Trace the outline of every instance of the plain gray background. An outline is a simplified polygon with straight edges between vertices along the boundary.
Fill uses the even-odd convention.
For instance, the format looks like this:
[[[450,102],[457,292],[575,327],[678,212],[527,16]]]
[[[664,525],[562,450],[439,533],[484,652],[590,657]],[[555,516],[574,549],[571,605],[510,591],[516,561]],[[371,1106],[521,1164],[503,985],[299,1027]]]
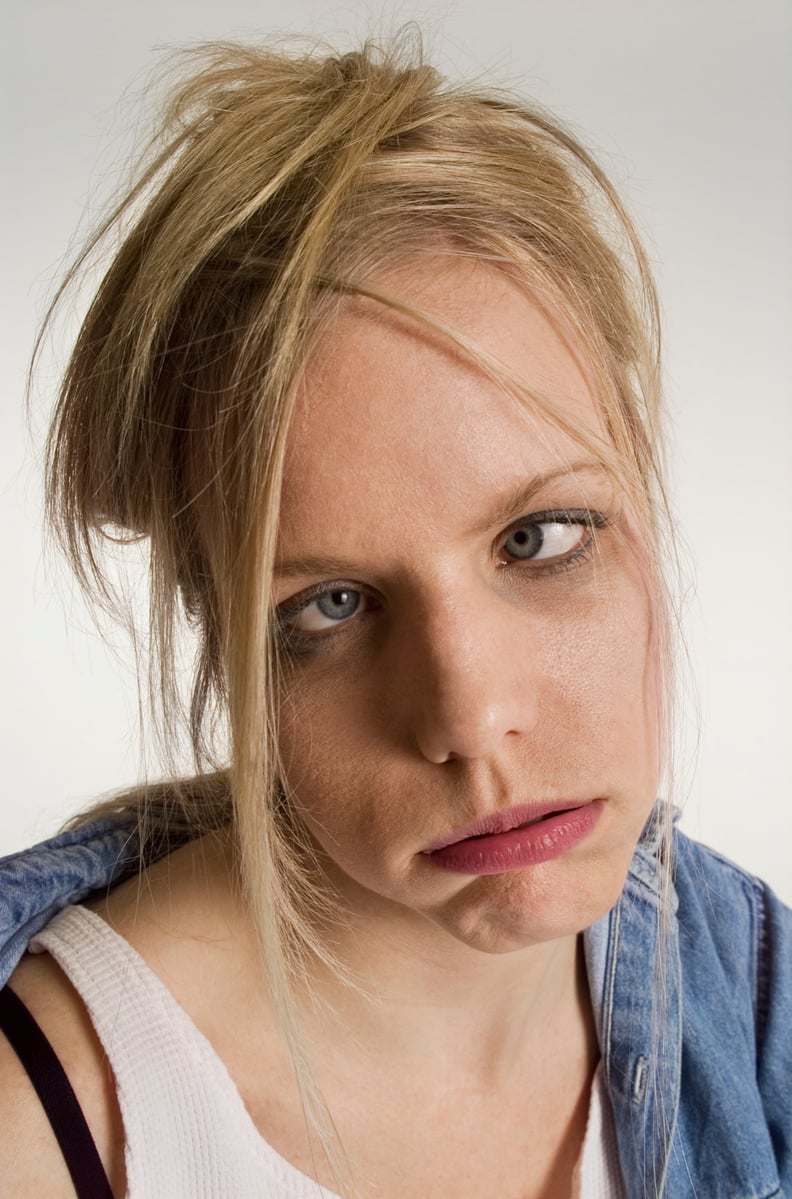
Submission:
[[[0,810],[0,852],[9,852],[54,831],[62,820],[96,794],[137,778],[141,768],[133,671],[119,635],[115,655],[98,640],[74,587],[42,554],[38,474],[42,432],[54,390],[53,366],[46,366],[34,396],[31,434],[23,410],[24,374],[34,332],[78,226],[87,229],[119,175],[137,114],[136,96],[165,46],[215,38],[248,38],[284,31],[328,36],[342,47],[415,17],[427,32],[433,59],[445,72],[513,86],[547,104],[575,128],[620,186],[648,241],[665,311],[667,388],[674,429],[673,494],[691,590],[686,603],[686,630],[698,692],[684,696],[681,720],[686,741],[677,790],[684,803],[683,827],[769,880],[791,903],[792,741],[792,543],[790,515],[792,263],[792,7],[786,0],[523,0],[458,0],[442,4],[343,4],[331,10],[323,0],[204,0],[115,3],[110,0],[27,0],[6,10],[3,58],[5,143],[3,196],[3,383],[0,503],[3,523],[3,748],[6,767]],[[61,325],[61,353],[80,315],[77,303]]]

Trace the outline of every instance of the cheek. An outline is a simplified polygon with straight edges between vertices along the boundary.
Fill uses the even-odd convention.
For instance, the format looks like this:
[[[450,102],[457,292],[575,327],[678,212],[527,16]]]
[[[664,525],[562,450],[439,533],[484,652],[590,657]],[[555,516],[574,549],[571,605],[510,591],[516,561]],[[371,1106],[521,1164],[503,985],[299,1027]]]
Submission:
[[[592,722],[604,732],[610,720],[643,723],[650,714],[654,675],[650,642],[650,627],[645,605],[634,600],[630,603],[607,602],[597,607],[587,620],[578,622],[573,635],[565,636],[562,630],[550,629],[546,649],[547,672],[552,671],[556,691],[586,724]]]
[[[320,682],[301,680],[293,685],[280,710],[280,754],[288,792],[296,808],[316,840],[337,861],[346,861],[401,842],[411,834],[410,807],[402,802],[402,782],[409,769],[376,727],[371,714],[375,699],[371,683],[357,676],[353,680],[347,676],[343,681],[327,679]]]
[[[547,779],[549,786],[591,782],[610,787],[653,791],[657,780],[658,709],[658,660],[653,646],[651,608],[641,564],[628,558],[615,569],[594,574],[588,586],[565,606],[543,620],[541,636],[534,642],[540,658],[535,667],[539,687],[538,720],[531,739],[528,758],[556,767]]]

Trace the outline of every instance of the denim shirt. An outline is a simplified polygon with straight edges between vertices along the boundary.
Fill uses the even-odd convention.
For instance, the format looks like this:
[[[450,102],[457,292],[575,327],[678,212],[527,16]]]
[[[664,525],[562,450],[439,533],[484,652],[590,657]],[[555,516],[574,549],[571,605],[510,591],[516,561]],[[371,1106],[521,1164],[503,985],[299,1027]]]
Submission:
[[[675,830],[671,915],[663,963],[665,984],[661,990],[656,972],[659,894],[656,819],[653,815],[641,836],[620,900],[584,937],[589,984],[615,1124],[621,1169],[628,1199],[763,1199],[792,1194],[792,914],[765,885],[718,855]],[[64,834],[30,850],[0,860],[0,986],[4,984],[32,938],[61,908],[107,888],[140,869],[141,859],[134,822],[105,818]],[[662,1008],[654,1001],[663,990]]]

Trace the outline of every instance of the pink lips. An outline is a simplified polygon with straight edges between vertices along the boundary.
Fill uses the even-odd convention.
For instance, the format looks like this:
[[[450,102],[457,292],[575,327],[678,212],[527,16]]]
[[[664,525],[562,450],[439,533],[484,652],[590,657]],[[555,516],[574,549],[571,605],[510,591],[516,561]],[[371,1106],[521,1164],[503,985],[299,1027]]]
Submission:
[[[498,873],[550,860],[572,848],[590,833],[598,821],[604,806],[603,799],[589,801],[555,801],[517,806],[506,811],[491,813],[427,847],[423,852],[437,865],[450,871],[477,875]]]

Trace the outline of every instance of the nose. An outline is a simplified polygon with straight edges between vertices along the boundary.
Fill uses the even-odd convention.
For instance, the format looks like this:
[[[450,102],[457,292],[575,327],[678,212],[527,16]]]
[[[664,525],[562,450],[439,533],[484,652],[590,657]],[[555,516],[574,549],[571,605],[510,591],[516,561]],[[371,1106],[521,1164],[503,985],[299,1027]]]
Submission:
[[[515,610],[492,593],[449,598],[422,611],[405,631],[398,650],[398,666],[391,676],[398,688],[397,706],[401,705],[409,738],[425,760],[438,764],[457,759],[482,759],[501,753],[507,739],[528,733],[536,722],[537,704],[536,654],[532,652],[532,637],[528,616]]]

